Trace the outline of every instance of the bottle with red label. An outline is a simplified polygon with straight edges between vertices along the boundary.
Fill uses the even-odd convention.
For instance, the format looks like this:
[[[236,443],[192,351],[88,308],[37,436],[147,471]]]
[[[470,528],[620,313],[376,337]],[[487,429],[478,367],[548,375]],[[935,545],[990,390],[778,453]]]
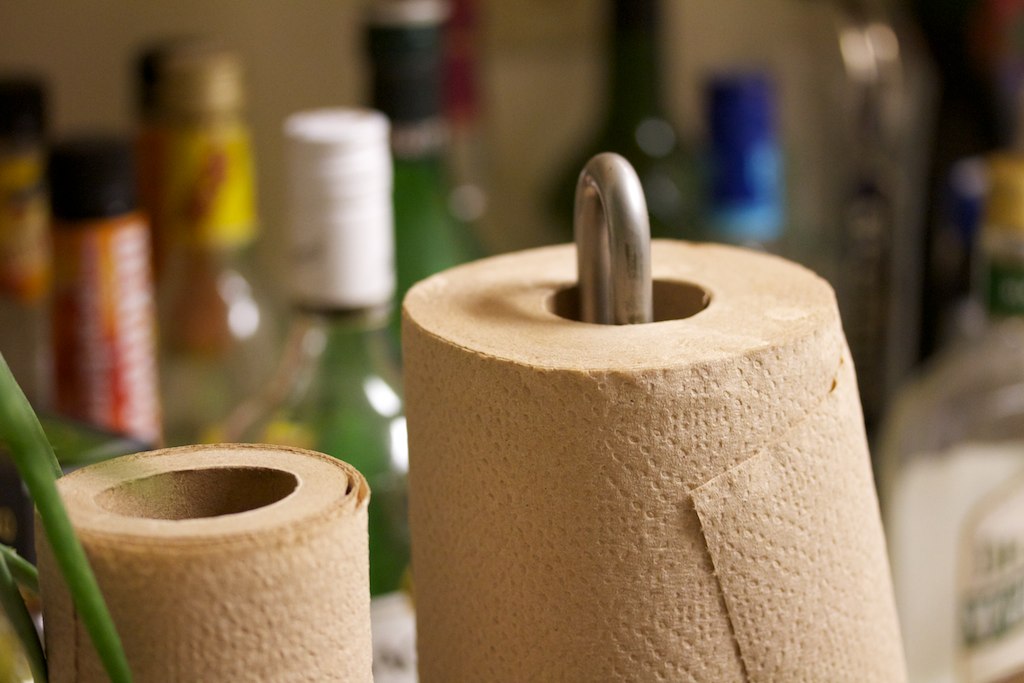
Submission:
[[[56,408],[62,413],[152,444],[161,442],[161,418],[157,374],[155,334],[155,308],[150,265],[150,238],[148,225],[138,209],[133,149],[129,141],[115,137],[74,137],[55,146],[50,155],[48,172],[53,220],[54,275],[53,330],[56,376]]]
[[[0,350],[29,400],[38,408],[48,406],[52,393],[52,357],[50,353],[48,308],[51,285],[51,259],[49,237],[49,206],[45,187],[44,88],[37,79],[25,77],[0,78]]]

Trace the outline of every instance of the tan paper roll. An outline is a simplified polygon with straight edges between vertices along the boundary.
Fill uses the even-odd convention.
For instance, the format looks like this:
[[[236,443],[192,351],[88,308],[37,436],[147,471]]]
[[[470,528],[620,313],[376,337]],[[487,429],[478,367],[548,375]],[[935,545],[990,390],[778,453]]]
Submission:
[[[115,459],[74,472],[57,482],[73,523],[89,557],[120,634],[136,683],[201,682],[372,681],[369,609],[367,515],[368,486],[353,467],[322,454],[276,446],[222,445],[174,448]],[[50,681],[84,683],[107,681],[42,534],[37,535]]]
[[[723,246],[654,242],[655,324],[629,326],[588,325],[558,316],[552,309],[570,309],[575,275],[575,250],[570,246],[545,248],[476,262],[433,277],[414,287],[404,302],[404,364],[410,451],[410,503],[421,681],[425,683],[475,681],[729,681],[900,682],[906,674],[854,373],[830,286],[812,273],[781,259]]]

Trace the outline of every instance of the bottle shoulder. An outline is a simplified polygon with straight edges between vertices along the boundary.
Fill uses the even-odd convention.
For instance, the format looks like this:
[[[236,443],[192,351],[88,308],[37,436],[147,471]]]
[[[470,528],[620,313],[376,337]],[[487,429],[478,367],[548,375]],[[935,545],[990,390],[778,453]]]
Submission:
[[[1024,320],[1008,320],[990,327],[977,338],[941,353],[897,397],[882,438],[883,450],[941,452],[959,443],[993,441],[1024,440]]]
[[[576,186],[580,172],[589,160],[598,153],[611,151],[621,155],[632,165],[642,183],[652,222],[652,237],[693,238],[692,227],[697,215],[702,172],[697,155],[685,145],[677,130],[665,118],[653,115],[630,122],[607,122],[580,147],[582,151],[569,165],[560,168],[549,188],[548,203],[551,214],[558,223],[561,241],[572,241],[572,218]]]
[[[279,443],[318,450],[370,469],[380,468],[388,460],[396,420],[404,423],[401,391],[386,339],[377,333],[359,335],[333,329],[330,324],[300,317],[292,326],[281,362],[273,378],[261,391],[235,411],[225,424],[225,437],[231,440]]]
[[[170,256],[156,287],[163,351],[171,353],[208,351],[223,354],[240,347],[249,346],[260,348],[262,352],[271,352],[277,345],[280,335],[278,308],[251,261],[245,254],[198,251],[200,252]]]

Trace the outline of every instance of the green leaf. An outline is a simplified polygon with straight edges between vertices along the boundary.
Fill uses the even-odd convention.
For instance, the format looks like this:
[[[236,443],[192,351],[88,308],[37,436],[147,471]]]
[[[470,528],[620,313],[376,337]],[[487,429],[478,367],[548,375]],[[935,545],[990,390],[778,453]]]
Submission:
[[[35,683],[44,683],[48,680],[45,657],[34,624],[7,563],[6,553],[0,563],[0,605],[20,642],[34,679]]]
[[[10,371],[5,359],[0,353],[0,443],[6,444],[16,467],[33,499],[55,559],[65,579],[75,606],[112,683],[130,683],[131,675],[121,642],[85,553],[77,538],[56,487],[56,480],[61,474],[59,464],[36,416]]]
[[[13,578],[19,587],[35,595],[39,595],[38,572],[35,566],[20,556],[15,549],[7,545],[0,544],[0,556],[5,562]]]

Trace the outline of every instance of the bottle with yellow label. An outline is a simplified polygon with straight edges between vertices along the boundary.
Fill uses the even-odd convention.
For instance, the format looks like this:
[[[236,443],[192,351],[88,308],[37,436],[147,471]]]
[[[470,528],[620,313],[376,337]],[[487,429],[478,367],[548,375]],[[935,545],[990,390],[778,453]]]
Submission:
[[[374,493],[369,508],[370,583],[374,648],[374,679],[380,683],[403,683],[415,679],[414,621],[410,598],[402,589],[409,560],[405,478],[407,459],[404,411],[387,323],[396,286],[392,202],[392,163],[388,148],[389,121],[380,113],[366,110],[330,109],[298,113],[286,121],[289,161],[290,269],[294,319],[279,372],[263,393],[239,409],[223,429],[226,440],[276,443],[315,449],[352,463],[365,475]]]
[[[0,78],[0,350],[29,400],[38,407],[49,404],[52,394],[52,356],[50,352],[48,307],[51,288],[51,255],[49,237],[49,205],[45,187],[44,92],[41,83],[31,78]]]
[[[218,439],[215,425],[265,381],[277,351],[277,331],[271,299],[258,283],[249,248],[256,238],[257,222],[253,156],[249,129],[243,117],[244,97],[241,60],[235,52],[213,45],[190,44],[162,53],[155,71],[161,139],[158,204],[161,260],[158,290],[162,384],[167,442],[172,445]]]

